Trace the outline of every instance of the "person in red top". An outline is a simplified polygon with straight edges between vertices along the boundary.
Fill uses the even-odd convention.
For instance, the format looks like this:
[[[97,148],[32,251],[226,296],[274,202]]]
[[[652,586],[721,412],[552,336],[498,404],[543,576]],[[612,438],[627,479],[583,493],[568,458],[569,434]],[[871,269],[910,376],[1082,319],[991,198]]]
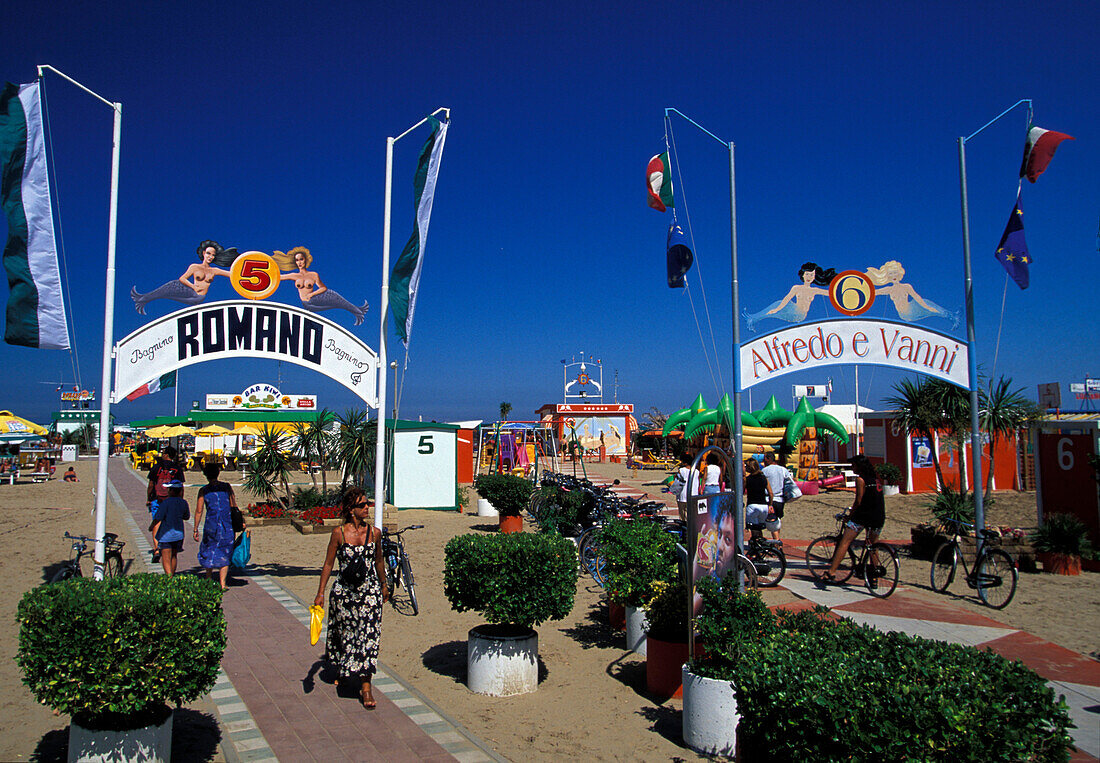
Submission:
[[[177,462],[177,450],[169,445],[158,457],[157,463],[153,466],[148,475],[147,504],[151,514],[155,514],[158,507],[159,501],[169,496],[168,484],[175,481],[184,482],[184,471]],[[152,561],[159,562],[160,554],[158,542],[154,536],[153,542]]]

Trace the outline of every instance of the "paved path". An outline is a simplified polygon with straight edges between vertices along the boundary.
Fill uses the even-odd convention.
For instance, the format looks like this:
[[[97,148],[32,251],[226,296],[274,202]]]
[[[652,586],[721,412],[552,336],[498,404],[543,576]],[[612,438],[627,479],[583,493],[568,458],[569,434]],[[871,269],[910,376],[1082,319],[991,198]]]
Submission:
[[[831,586],[822,590],[815,585],[805,565],[805,541],[783,540],[790,564],[782,586],[808,603],[827,606],[841,615],[882,630],[897,631],[926,638],[989,648],[1007,658],[1021,661],[1047,680],[1057,694],[1065,696],[1071,718],[1078,728],[1071,730],[1078,751],[1073,760],[1100,760],[1100,662],[991,619],[954,605],[947,599],[931,602],[925,597],[918,597],[901,585],[888,599],[875,598],[861,588],[850,586]],[[640,469],[636,474],[621,480],[615,492],[636,497],[648,493],[648,497],[675,507],[675,499],[653,484],[665,479],[666,471]],[[590,480],[601,483],[611,482],[610,472],[597,463],[585,465]]]
[[[309,645],[307,608],[268,575],[237,576],[222,603],[228,626],[228,642],[217,684],[211,692],[223,734],[222,747],[228,761],[445,761],[457,760],[466,763],[503,760],[467,731],[450,719],[381,663],[373,684],[378,707],[370,713],[362,708],[355,693],[337,691],[328,675],[321,672],[324,634],[316,646]],[[110,498],[130,511],[123,513],[137,542],[135,569],[159,573],[162,565],[150,563],[151,537],[146,529],[150,520],[145,504],[146,481],[120,459],[110,460]],[[177,569],[182,571],[197,567],[197,544],[188,538]],[[188,490],[193,512],[195,491]]]

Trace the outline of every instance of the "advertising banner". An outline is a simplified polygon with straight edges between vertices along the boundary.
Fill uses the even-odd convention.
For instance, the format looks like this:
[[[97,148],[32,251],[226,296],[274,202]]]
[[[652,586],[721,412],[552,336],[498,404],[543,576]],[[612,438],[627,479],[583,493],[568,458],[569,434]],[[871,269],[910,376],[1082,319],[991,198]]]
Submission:
[[[262,358],[284,361],[310,368],[340,383],[372,407],[377,407],[378,355],[348,330],[312,312],[288,305],[242,300],[232,300],[188,307],[153,321],[127,336],[115,345],[115,371],[112,400],[116,402],[149,381],[174,370],[210,360],[233,358]]]
[[[881,320],[841,319],[799,325],[774,332],[746,342],[739,348],[743,388],[747,389],[755,385],[796,371],[813,370],[836,364],[865,364],[886,366],[933,376],[963,387],[967,387],[968,364],[966,344],[945,334],[907,324]]]

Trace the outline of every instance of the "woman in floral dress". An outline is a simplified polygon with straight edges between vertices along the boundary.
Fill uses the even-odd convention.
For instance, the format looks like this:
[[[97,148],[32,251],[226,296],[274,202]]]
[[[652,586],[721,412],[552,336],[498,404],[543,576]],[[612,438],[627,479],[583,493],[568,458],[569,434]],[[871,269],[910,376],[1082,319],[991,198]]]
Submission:
[[[373,512],[373,502],[367,499],[362,489],[353,486],[345,494],[342,501],[343,525],[333,530],[321,572],[319,588],[313,604],[323,607],[325,590],[336,559],[340,560],[340,570],[331,588],[326,657],[337,669],[338,682],[359,683],[362,706],[370,710],[376,707],[370,682],[375,671],[379,645],[382,603],[389,598],[385,567],[381,546],[381,530],[370,525],[368,521]]]

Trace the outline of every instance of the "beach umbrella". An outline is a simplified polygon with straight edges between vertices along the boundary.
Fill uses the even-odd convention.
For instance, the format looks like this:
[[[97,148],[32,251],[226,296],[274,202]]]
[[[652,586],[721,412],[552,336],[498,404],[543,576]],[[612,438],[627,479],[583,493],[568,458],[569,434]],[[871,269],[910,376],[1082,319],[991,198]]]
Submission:
[[[194,435],[205,436],[218,436],[236,434],[236,432],[217,425],[211,425],[198,430],[194,431]]]
[[[0,435],[23,435],[44,436],[48,434],[48,429],[21,417],[15,415],[10,411],[4,410],[0,412]]]
[[[253,424],[246,423],[238,426],[232,430],[229,431],[228,434],[237,435],[257,435],[261,433],[260,428]]]
[[[183,425],[176,425],[167,427],[164,433],[159,436],[164,437],[175,437],[183,435],[191,435],[195,434],[195,430]]]
[[[165,432],[170,428],[165,425],[160,425],[145,430],[144,433],[146,437],[157,439],[168,436]]]

